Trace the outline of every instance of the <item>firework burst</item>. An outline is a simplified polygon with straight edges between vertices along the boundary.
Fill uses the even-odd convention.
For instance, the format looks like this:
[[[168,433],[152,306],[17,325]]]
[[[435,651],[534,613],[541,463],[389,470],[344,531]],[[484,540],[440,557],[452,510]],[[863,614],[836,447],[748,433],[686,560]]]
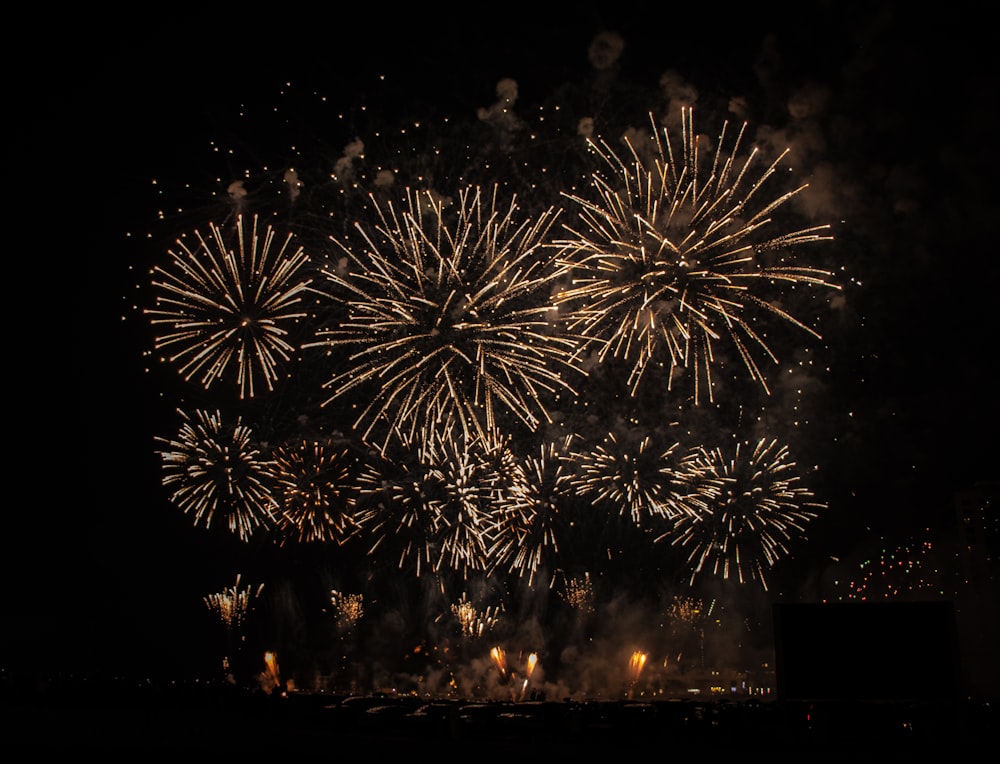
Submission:
[[[198,409],[190,415],[178,409],[183,422],[175,439],[155,438],[163,446],[158,452],[161,457],[163,471],[162,484],[172,489],[170,500],[194,518],[194,525],[208,528],[219,517],[230,532],[246,542],[258,529],[273,527],[277,505],[274,495],[278,474],[272,461],[264,458],[254,441],[253,432],[239,417],[231,421],[219,411],[212,412]]]
[[[279,532],[300,542],[334,542],[342,544],[359,530],[353,518],[354,498],[351,492],[351,469],[353,461],[347,449],[328,442],[303,440],[293,445],[279,446],[272,455],[278,479],[281,508],[277,523]]]
[[[566,580],[562,596],[568,605],[582,613],[590,613],[595,611],[593,586],[589,573],[585,573],[581,576],[571,577]]]
[[[690,551],[687,560],[692,572],[691,582],[703,574],[741,582],[758,581],[767,590],[766,575],[776,561],[788,553],[788,543],[805,537],[805,528],[826,505],[813,500],[813,492],[799,484],[801,478],[794,473],[796,464],[790,460],[787,447],[762,439],[755,444],[737,443],[731,458],[720,449],[697,448],[697,472],[706,485],[707,505],[701,511],[679,518],[671,531],[657,538]]]
[[[224,230],[212,223],[207,237],[196,231],[192,244],[179,238],[177,250],[169,250],[170,265],[153,269],[153,286],[158,292],[154,308],[145,311],[157,335],[154,346],[157,351],[164,351],[186,381],[197,380],[206,390],[219,380],[234,375],[241,399],[258,395],[261,381],[271,391],[278,377],[278,369],[298,351],[288,340],[289,328],[307,315],[300,308],[311,282],[305,275],[309,259],[302,248],[293,246],[291,233],[279,243],[272,227],[259,232],[256,215],[248,226],[243,216],[237,216],[234,230]]]
[[[529,587],[534,585],[536,576],[547,569],[550,575],[550,587],[556,582],[555,567],[559,551],[559,540],[564,529],[572,523],[572,479],[574,471],[570,446],[574,436],[570,435],[560,442],[551,442],[541,446],[537,455],[529,455],[517,463],[504,494],[501,523],[493,553],[496,565],[527,579]]]
[[[555,298],[558,304],[572,306],[567,326],[590,340],[602,361],[610,356],[623,359],[630,366],[628,382],[634,394],[649,366],[668,367],[667,388],[681,369],[691,369],[696,403],[703,382],[711,401],[713,386],[711,368],[717,357],[716,342],[728,337],[752,378],[768,390],[759,355],[778,361],[756,324],[759,316],[770,315],[819,337],[818,333],[784,310],[777,301],[783,295],[768,293],[776,285],[834,287],[828,271],[794,264],[793,255],[799,246],[831,239],[828,225],[786,231],[775,230],[774,214],[806,185],[766,200],[764,188],[786,154],[777,157],[756,180],[750,177],[759,153],[756,147],[739,160],[746,124],[728,150],[725,125],[718,139],[716,154],[707,168],[700,163],[703,142],[694,131],[691,109],[684,110],[679,156],[675,156],[669,131],[654,124],[650,141],[625,141],[630,157],[623,159],[603,141],[591,141],[592,148],[610,171],[610,178],[600,170],[593,174],[594,201],[572,194],[564,195],[580,209],[578,229],[567,225],[568,238],[561,240],[563,265],[573,273],[572,284]]]
[[[309,345],[335,353],[347,349],[349,368],[332,376],[325,386],[334,392],[327,404],[359,388],[369,396],[355,423],[367,440],[378,423],[387,424],[387,432],[413,433],[454,418],[468,439],[496,430],[498,410],[508,411],[531,428],[548,419],[545,398],[555,390],[573,391],[564,377],[573,368],[575,343],[554,330],[555,314],[549,295],[558,272],[544,242],[557,214],[551,210],[519,223],[516,199],[504,206],[494,185],[492,194],[474,186],[461,191],[456,209],[430,192],[407,190],[405,205],[400,210],[390,202],[371,201],[378,221],[373,230],[358,223],[359,244],[332,239],[344,257],[321,270],[330,282],[335,302],[344,304],[349,317],[317,332],[317,340]]]
[[[462,636],[468,638],[480,638],[495,627],[502,611],[500,607],[490,606],[480,611],[468,598],[464,591],[458,602],[451,605],[450,611],[459,624]]]
[[[452,427],[443,432],[425,431],[416,440],[399,433],[389,451],[375,450],[373,457],[362,469],[358,481],[360,508],[356,516],[362,531],[372,539],[369,556],[394,547],[399,549],[399,568],[411,562],[418,577],[425,568],[435,573],[454,571],[464,575],[474,571],[484,571],[490,566],[490,550],[497,531],[498,465],[509,461],[496,454],[506,446],[494,438],[474,438],[470,443]]]
[[[341,630],[348,631],[356,626],[364,614],[364,596],[359,593],[345,593],[335,590],[330,591],[330,601],[335,613],[336,623]]]
[[[691,514],[702,502],[690,477],[695,466],[694,458],[675,441],[665,446],[656,443],[660,439],[648,434],[627,433],[620,435],[611,432],[597,445],[576,455],[579,463],[578,471],[572,478],[573,485],[595,505],[610,507],[640,527],[652,520],[671,522],[682,516]]]
[[[260,595],[264,585],[260,583],[255,590],[252,586],[240,587],[241,575],[237,574],[234,585],[219,592],[207,595],[203,599],[204,604],[220,619],[228,634],[237,635],[242,629],[253,600]]]

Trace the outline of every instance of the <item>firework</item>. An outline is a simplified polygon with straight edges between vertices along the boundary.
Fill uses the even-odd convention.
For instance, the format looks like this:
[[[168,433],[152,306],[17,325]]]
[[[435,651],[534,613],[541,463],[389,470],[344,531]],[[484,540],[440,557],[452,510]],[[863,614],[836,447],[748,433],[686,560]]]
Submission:
[[[628,433],[620,435],[611,432],[594,448],[577,454],[580,466],[572,481],[581,494],[590,498],[593,504],[610,506],[621,516],[627,515],[636,526],[641,526],[653,519],[673,521],[682,516],[691,514],[701,501],[696,491],[692,491],[690,477],[694,463],[691,455],[674,442],[665,446],[659,445],[653,435]]]
[[[589,573],[585,573],[583,577],[575,577],[569,578],[566,582],[563,597],[570,606],[581,612],[594,612],[594,598],[593,587]]]
[[[547,566],[550,572],[550,586],[555,584],[554,565],[559,552],[559,539],[562,529],[570,523],[571,511],[568,506],[572,498],[572,469],[569,464],[572,457],[570,448],[573,436],[569,435],[561,441],[541,445],[537,456],[530,455],[516,464],[507,486],[497,539],[492,551],[495,564],[528,579],[529,586],[534,585],[536,576]]]
[[[628,669],[629,680],[628,682],[627,697],[631,699],[634,694],[634,690],[648,659],[647,653],[637,650],[632,653],[629,660]]]
[[[184,421],[175,439],[155,438],[163,446],[158,452],[162,458],[163,485],[173,489],[169,499],[193,518],[195,525],[209,528],[217,517],[222,519],[229,531],[245,542],[259,529],[273,527],[276,502],[274,495],[277,473],[272,462],[263,458],[253,439],[253,431],[238,417],[231,420],[218,411],[207,411],[198,409],[190,415],[181,410],[177,410]]]
[[[249,586],[240,588],[241,575],[237,574],[234,585],[220,592],[207,595],[203,598],[204,604],[219,617],[228,634],[233,635],[237,634],[241,631],[253,600],[262,592],[264,584],[260,584],[256,589]]]
[[[478,638],[494,628],[501,612],[500,607],[488,607],[483,611],[478,610],[468,599],[467,595],[464,591],[459,601],[451,606],[450,610],[459,624],[462,636],[473,638]]]
[[[301,542],[334,542],[342,544],[359,530],[351,515],[355,501],[351,491],[351,460],[347,449],[328,442],[302,440],[294,445],[282,446],[274,450],[273,459],[280,486],[281,510],[278,520],[278,530]]]
[[[491,660],[496,667],[502,679],[506,679],[508,675],[508,669],[506,659],[506,654],[504,650],[498,646],[494,646],[490,651],[490,656]]]
[[[280,672],[277,660],[277,655],[272,651],[267,651],[264,655],[265,670],[259,676],[260,686],[265,693],[269,694],[274,690],[281,687]]]
[[[649,366],[668,366],[667,389],[680,369],[691,369],[696,403],[702,379],[712,400],[711,364],[716,360],[716,342],[728,337],[752,378],[768,389],[758,358],[760,353],[778,362],[756,325],[759,315],[771,315],[820,337],[816,332],[778,306],[779,295],[766,292],[776,285],[834,287],[826,270],[795,265],[792,254],[802,245],[831,239],[827,225],[787,231],[775,229],[774,214],[806,186],[767,199],[763,198],[766,182],[775,174],[784,152],[755,179],[750,177],[759,153],[754,147],[744,159],[738,159],[747,125],[740,130],[729,148],[724,125],[710,167],[700,164],[702,138],[694,133],[692,110],[684,109],[679,157],[675,157],[669,131],[653,123],[653,137],[648,141],[625,141],[630,156],[623,160],[604,141],[591,141],[591,146],[610,171],[610,176],[599,170],[593,174],[594,202],[574,194],[564,195],[579,208],[578,230],[567,224],[562,261],[573,274],[572,285],[557,295],[557,304],[571,306],[568,327],[588,338],[598,350],[599,358],[618,357],[630,365],[628,382],[634,394]]]
[[[501,473],[496,470],[508,461],[497,453],[506,447],[500,440],[477,437],[467,443],[461,433],[450,428],[443,432],[425,431],[416,439],[398,433],[394,446],[385,452],[377,451],[359,474],[358,489],[361,506],[356,516],[361,530],[373,539],[369,556],[394,547],[399,549],[399,568],[412,563],[419,578],[424,568],[436,573],[452,571],[464,576],[473,571],[485,571],[491,564],[490,550],[499,525],[497,500]]]
[[[688,629],[696,627],[704,617],[704,603],[697,597],[674,595],[666,612],[672,628],[677,629],[682,625]]]
[[[693,514],[680,517],[671,531],[657,538],[688,550],[687,561],[692,571],[691,582],[702,574],[735,579],[742,583],[756,580],[767,590],[766,575],[776,561],[788,553],[788,542],[805,537],[805,528],[826,505],[813,501],[813,493],[801,484],[786,446],[762,439],[754,445],[738,442],[731,457],[727,457],[721,448],[710,450],[699,448],[696,460],[699,475],[709,487],[705,495],[709,497],[705,508]]]
[[[946,577],[943,573],[945,566],[941,564],[940,549],[936,549],[930,537],[930,529],[925,529],[927,537],[909,536],[901,544],[894,546],[880,537],[878,549],[861,555],[860,561],[849,566],[841,566],[833,583],[838,591],[837,599],[867,601],[888,600],[903,600],[914,597],[943,596],[953,595]]]
[[[169,362],[176,365],[186,381],[196,380],[207,389],[219,380],[234,375],[241,399],[257,395],[261,381],[271,391],[281,365],[293,357],[297,349],[288,341],[289,328],[307,315],[300,308],[311,281],[304,276],[309,259],[302,247],[294,248],[290,234],[279,244],[271,227],[259,233],[256,215],[248,227],[242,215],[237,217],[234,231],[226,231],[213,224],[207,237],[196,231],[193,244],[179,238],[177,250],[168,250],[172,262],[166,267],[153,268],[153,285],[158,293],[154,308],[145,311],[157,333],[154,348],[166,352]]]
[[[516,199],[504,207],[495,186],[491,194],[474,187],[462,190],[456,210],[430,192],[408,190],[403,208],[371,199],[378,221],[373,230],[358,223],[361,240],[358,244],[332,239],[345,255],[342,261],[322,269],[335,299],[342,302],[350,315],[335,325],[318,331],[316,341],[307,345],[332,352],[348,351],[349,368],[332,376],[325,386],[334,392],[327,404],[359,388],[369,397],[354,425],[369,439],[377,423],[387,424],[387,431],[411,434],[454,418],[468,438],[495,430],[499,411],[507,411],[531,428],[549,418],[544,399],[555,390],[573,391],[564,376],[573,370],[575,343],[557,334],[549,292],[559,273],[543,242],[557,215],[549,209],[534,221],[519,222]]]
[[[358,623],[364,614],[363,595],[359,593],[347,594],[331,589],[330,596],[330,601],[336,613],[336,620],[339,627],[345,630],[351,629]]]
[[[523,681],[520,695],[520,699],[523,699],[532,675],[537,664],[538,658],[537,653],[532,652],[528,656],[525,671],[525,677]]]

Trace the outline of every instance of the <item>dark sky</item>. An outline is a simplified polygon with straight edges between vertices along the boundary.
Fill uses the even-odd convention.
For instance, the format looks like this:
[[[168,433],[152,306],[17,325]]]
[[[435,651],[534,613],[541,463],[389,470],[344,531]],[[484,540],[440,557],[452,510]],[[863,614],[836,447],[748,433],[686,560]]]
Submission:
[[[106,666],[164,659],[175,666],[202,637],[185,617],[241,563],[239,545],[216,547],[164,501],[151,439],[174,404],[148,373],[130,301],[151,254],[145,235],[185,182],[208,189],[214,178],[209,140],[234,140],[233,123],[252,125],[241,148],[263,162],[285,150],[266,114],[272,103],[302,119],[292,132],[315,130],[316,115],[371,102],[385,113],[470,113],[493,102],[499,78],[514,78],[525,103],[593,74],[586,52],[596,33],[615,30],[626,43],[617,76],[649,86],[672,70],[707,103],[744,96],[761,124],[787,128],[789,109],[813,110],[787,137],[806,153],[818,199],[834,208],[846,268],[861,285],[850,289],[834,335],[830,428],[844,427],[826,471],[838,513],[823,522],[838,548],[817,547],[816,555],[843,551],[857,538],[949,523],[953,491],[996,478],[998,407],[993,374],[996,337],[996,32],[961,3],[933,15],[909,3],[823,3],[733,7],[584,2],[558,5],[539,19],[530,5],[444,15],[433,4],[367,17],[359,11],[312,20],[305,11],[288,18],[173,16],[139,22],[60,17],[60,27],[30,40],[30,55],[7,60],[9,250],[8,410],[14,413],[8,461],[5,660],[19,666],[64,665],[83,671],[94,650]],[[300,113],[291,95],[324,92],[326,105],[304,97]],[[162,177],[165,193],[157,200],[150,182]],[[241,107],[253,118],[233,121]]]

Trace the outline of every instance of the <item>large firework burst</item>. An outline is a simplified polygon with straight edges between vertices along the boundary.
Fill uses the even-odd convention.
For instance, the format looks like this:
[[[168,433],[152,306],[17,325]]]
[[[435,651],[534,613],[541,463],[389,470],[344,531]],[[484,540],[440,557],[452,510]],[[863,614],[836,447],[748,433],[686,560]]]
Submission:
[[[304,542],[334,542],[342,544],[359,530],[352,517],[355,500],[352,494],[352,466],[355,461],[348,448],[331,442],[302,440],[296,443],[278,447],[272,455],[278,477],[281,502],[278,529],[288,537]]]
[[[196,380],[207,389],[219,380],[234,374],[241,399],[255,396],[262,381],[268,390],[272,390],[281,364],[290,360],[297,348],[288,341],[289,327],[307,315],[300,308],[311,281],[305,275],[309,259],[302,247],[294,247],[291,233],[279,243],[272,227],[259,232],[256,215],[248,226],[243,215],[236,217],[234,230],[224,230],[212,223],[207,237],[195,230],[193,243],[178,239],[178,249],[167,251],[172,258],[169,266],[153,268],[153,285],[158,293],[154,308],[145,311],[158,334],[153,347],[167,353],[169,362],[175,364],[186,381]]]
[[[246,542],[257,529],[274,527],[276,504],[274,492],[278,476],[273,462],[262,457],[251,430],[239,417],[231,420],[218,411],[207,411],[198,409],[191,414],[178,410],[183,422],[175,438],[155,438],[163,446],[158,451],[162,459],[163,485],[172,488],[170,500],[194,518],[194,524],[209,528],[216,518],[220,518],[230,532]]]
[[[700,511],[680,517],[669,532],[657,538],[689,550],[687,559],[691,572],[691,582],[704,575],[735,579],[742,583],[757,581],[767,590],[767,573],[777,561],[789,552],[788,543],[805,537],[806,527],[826,505],[813,500],[813,492],[800,483],[801,477],[795,473],[796,463],[790,460],[788,448],[772,440],[761,439],[755,444],[737,443],[732,454],[728,456],[721,447],[710,451],[704,447],[696,448],[696,471],[706,488],[707,503]]]
[[[403,208],[371,199],[377,222],[373,230],[358,223],[361,240],[357,245],[332,237],[344,257],[322,269],[332,288],[333,297],[345,305],[349,317],[319,331],[312,345],[332,351],[347,348],[349,368],[334,374],[325,385],[333,392],[328,403],[358,389],[368,396],[355,423],[369,439],[376,424],[410,435],[454,418],[467,438],[484,435],[496,428],[498,409],[507,411],[532,428],[548,417],[545,400],[554,390],[573,391],[565,377],[573,368],[575,343],[556,332],[550,292],[558,271],[544,242],[557,214],[551,208],[532,220],[519,221],[516,198],[504,205],[495,185],[491,193],[472,186],[461,190],[456,208],[428,191],[407,190]]]
[[[812,285],[835,288],[828,271],[794,264],[793,256],[801,245],[831,239],[828,224],[788,231],[779,229],[773,215],[805,186],[766,199],[765,184],[775,173],[784,153],[755,178],[750,175],[760,154],[756,147],[740,160],[745,124],[729,148],[724,125],[712,161],[707,168],[701,163],[702,139],[694,132],[692,110],[684,109],[679,157],[675,155],[669,130],[654,125],[650,141],[625,142],[630,156],[622,158],[602,140],[590,144],[611,173],[598,170],[593,176],[594,201],[573,193],[564,195],[580,209],[578,227],[565,226],[569,236],[561,242],[563,264],[573,272],[572,284],[556,297],[558,304],[572,306],[568,327],[590,339],[602,360],[610,356],[624,359],[630,366],[628,382],[634,393],[650,365],[667,367],[668,389],[679,369],[690,369],[697,403],[702,379],[712,400],[712,373],[717,341],[728,337],[752,378],[768,389],[759,361],[760,354],[777,361],[757,323],[760,316],[771,315],[819,337],[818,333],[783,309],[774,285]]]

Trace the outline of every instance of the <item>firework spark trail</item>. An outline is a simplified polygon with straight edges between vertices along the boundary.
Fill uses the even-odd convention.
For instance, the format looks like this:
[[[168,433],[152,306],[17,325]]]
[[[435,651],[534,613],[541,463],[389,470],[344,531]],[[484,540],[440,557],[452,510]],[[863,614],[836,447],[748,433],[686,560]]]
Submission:
[[[506,661],[506,654],[504,650],[498,646],[494,646],[490,652],[491,659],[498,670],[502,679],[506,679],[508,675],[508,669]]]
[[[166,267],[153,268],[153,287],[159,292],[154,307],[145,311],[158,333],[153,347],[169,352],[168,361],[176,365],[187,382],[197,378],[205,390],[227,375],[233,365],[241,398],[252,398],[259,392],[258,377],[269,391],[273,389],[281,363],[288,362],[298,349],[288,341],[288,326],[307,316],[299,307],[311,287],[305,272],[310,260],[301,246],[293,250],[291,233],[276,247],[276,232],[270,227],[259,233],[256,215],[248,229],[243,215],[236,218],[236,249],[228,243],[226,232],[212,223],[208,238],[196,230],[194,247],[178,239],[179,250],[168,250],[172,262]]]
[[[690,550],[688,556],[692,584],[699,575],[707,573],[726,579],[732,577],[740,582],[757,581],[767,590],[767,573],[778,559],[788,553],[788,542],[805,536],[805,528],[827,505],[813,501],[813,492],[799,484],[800,477],[793,473],[796,464],[789,460],[788,447],[761,438],[752,448],[746,443],[737,443],[732,457],[728,459],[721,448],[710,450],[700,446],[698,459],[700,478],[710,484],[707,510],[680,518],[671,531],[657,538],[657,542],[669,539],[670,543]]]
[[[591,147],[612,172],[610,180],[599,170],[593,174],[594,202],[575,194],[563,194],[579,208],[579,230],[565,224],[569,237],[560,241],[562,265],[573,274],[572,285],[557,295],[556,304],[570,306],[569,330],[579,332],[598,348],[599,358],[620,357],[631,364],[628,382],[634,394],[649,366],[668,365],[667,389],[680,369],[692,370],[695,403],[701,398],[700,385],[703,378],[709,400],[713,400],[712,366],[716,359],[715,343],[728,336],[753,380],[768,389],[756,355],[761,352],[774,362],[778,360],[755,325],[755,313],[770,314],[819,338],[818,333],[768,299],[762,290],[775,284],[819,286],[836,289],[829,271],[785,263],[796,246],[832,239],[827,225],[784,232],[766,233],[774,225],[773,214],[807,186],[756,204],[768,179],[775,173],[783,153],[754,181],[747,180],[759,152],[755,147],[741,164],[736,160],[747,125],[743,125],[726,157],[726,126],[721,130],[715,155],[707,172],[699,163],[700,141],[693,128],[693,111],[685,109],[678,164],[667,128],[660,132],[652,116],[654,157],[645,159],[649,146],[627,143],[632,160],[621,159],[605,142],[591,141]]]
[[[219,411],[196,410],[190,415],[178,409],[183,422],[175,439],[155,438],[163,447],[157,452],[161,455],[163,472],[162,484],[173,489],[169,499],[186,514],[193,515],[194,524],[209,529],[216,517],[221,517],[228,530],[243,541],[247,541],[257,530],[274,527],[277,504],[274,494],[278,474],[272,461],[262,458],[260,451],[253,441],[253,431],[238,417],[232,422]]]
[[[454,418],[468,438],[496,430],[498,409],[506,410],[532,429],[548,415],[544,398],[557,390],[573,392],[565,376],[576,370],[574,353],[579,345],[554,330],[555,311],[549,295],[553,281],[560,275],[544,243],[558,213],[548,209],[533,221],[518,222],[516,199],[503,208],[496,185],[491,195],[476,187],[463,189],[454,212],[430,192],[408,190],[404,208],[371,199],[378,222],[373,231],[359,223],[361,246],[331,238],[344,253],[344,263],[322,269],[335,301],[342,300],[349,312],[348,320],[318,331],[316,341],[305,345],[330,350],[342,347],[349,349],[351,368],[333,375],[325,385],[333,392],[327,405],[359,387],[372,395],[354,423],[368,439],[379,422],[389,425],[387,431],[411,434]]]
[[[530,653],[527,659],[525,673],[525,677],[522,686],[519,699],[523,700],[531,678],[537,664],[538,658],[537,653]]]
[[[332,542],[342,544],[358,532],[359,528],[353,517],[355,499],[351,492],[351,472],[347,449],[328,442],[302,440],[298,443],[280,446],[272,454],[279,485],[278,492],[282,499],[277,525],[280,532],[301,542]]]
[[[648,659],[648,654],[642,651],[637,650],[631,654],[628,668],[629,678],[627,694],[629,698],[633,697],[635,687],[645,666]]]

